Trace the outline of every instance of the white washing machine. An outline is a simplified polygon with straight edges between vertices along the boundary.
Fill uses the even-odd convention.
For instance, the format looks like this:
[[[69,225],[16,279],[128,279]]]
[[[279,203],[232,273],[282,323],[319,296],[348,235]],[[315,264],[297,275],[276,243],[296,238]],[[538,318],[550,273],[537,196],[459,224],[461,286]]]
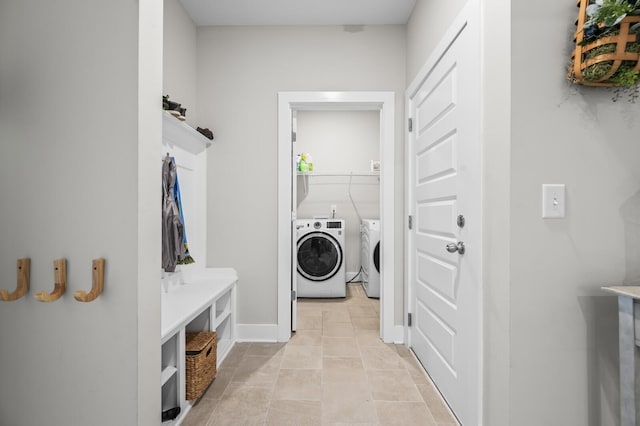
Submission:
[[[380,221],[371,219],[363,219],[361,225],[361,263],[363,271],[362,278],[363,287],[368,297],[373,298],[380,298]]]
[[[297,237],[297,297],[324,298],[346,297],[345,235],[345,220],[331,219],[300,219],[296,221]]]

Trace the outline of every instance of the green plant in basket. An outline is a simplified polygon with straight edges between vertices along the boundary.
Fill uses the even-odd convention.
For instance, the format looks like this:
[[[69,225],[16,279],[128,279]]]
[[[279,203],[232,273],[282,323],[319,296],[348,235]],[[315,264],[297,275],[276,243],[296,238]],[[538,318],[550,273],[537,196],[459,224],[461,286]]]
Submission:
[[[594,0],[587,8],[587,13],[590,19],[585,24],[585,29],[586,29],[592,26],[601,24],[605,27],[611,27],[617,24],[629,14],[637,14],[637,11],[640,6],[640,1],[632,0]]]
[[[640,31],[640,23],[637,18],[624,21],[624,27],[620,27],[625,18],[635,16],[640,17],[640,0],[589,0],[586,10],[586,18],[582,30],[582,39],[578,44],[583,47],[582,61],[591,64],[582,69],[583,84],[609,86],[613,87],[614,92],[613,101],[617,101],[624,94],[628,94],[629,102],[635,102],[638,97],[638,86],[640,73],[637,69],[638,56],[627,54],[640,52],[640,41],[637,36]],[[618,44],[624,45],[624,54],[620,55]]]

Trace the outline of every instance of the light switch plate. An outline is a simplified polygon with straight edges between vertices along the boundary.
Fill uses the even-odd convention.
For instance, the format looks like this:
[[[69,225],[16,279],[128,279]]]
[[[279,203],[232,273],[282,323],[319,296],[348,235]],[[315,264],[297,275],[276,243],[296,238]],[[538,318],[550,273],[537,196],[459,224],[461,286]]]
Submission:
[[[565,184],[542,184],[542,218],[564,218],[566,214],[566,209]]]

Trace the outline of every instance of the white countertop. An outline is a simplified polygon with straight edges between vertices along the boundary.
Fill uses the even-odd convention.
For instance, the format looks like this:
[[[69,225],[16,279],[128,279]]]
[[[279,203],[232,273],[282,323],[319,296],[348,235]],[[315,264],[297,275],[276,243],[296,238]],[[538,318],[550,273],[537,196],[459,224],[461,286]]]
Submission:
[[[238,279],[236,271],[228,268],[208,269],[203,273],[192,277],[182,285],[173,288],[168,292],[161,292],[161,338],[163,342],[181,328],[200,314],[205,308],[213,303],[220,295],[228,290]]]
[[[640,299],[640,286],[609,286],[605,287],[602,287],[603,290],[614,293],[618,295],[622,295],[630,297],[634,299]]]

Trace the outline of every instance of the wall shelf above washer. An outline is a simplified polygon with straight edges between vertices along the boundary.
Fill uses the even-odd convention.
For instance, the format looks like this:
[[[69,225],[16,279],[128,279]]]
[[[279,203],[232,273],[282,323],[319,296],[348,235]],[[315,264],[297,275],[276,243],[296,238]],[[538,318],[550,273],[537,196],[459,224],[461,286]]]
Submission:
[[[329,177],[348,177],[352,176],[357,177],[363,177],[374,176],[379,177],[381,172],[360,172],[354,173],[350,172],[338,173],[306,172],[297,172],[297,175],[302,176],[306,176]]]
[[[178,146],[185,150],[194,154],[197,154],[203,151],[211,145],[211,141],[203,135],[184,122],[179,120],[166,111],[163,111],[163,139],[171,145]]]
[[[306,197],[309,192],[309,177],[347,178],[347,180],[343,179],[327,179],[328,182],[336,184],[348,184],[350,188],[353,177],[359,178],[376,177],[378,182],[380,181],[380,171],[370,172],[346,172],[342,173],[334,172],[303,172],[297,171],[296,173],[298,181],[302,180],[303,196]],[[358,184],[372,184],[370,179],[358,179]],[[323,184],[326,181],[322,181]]]

